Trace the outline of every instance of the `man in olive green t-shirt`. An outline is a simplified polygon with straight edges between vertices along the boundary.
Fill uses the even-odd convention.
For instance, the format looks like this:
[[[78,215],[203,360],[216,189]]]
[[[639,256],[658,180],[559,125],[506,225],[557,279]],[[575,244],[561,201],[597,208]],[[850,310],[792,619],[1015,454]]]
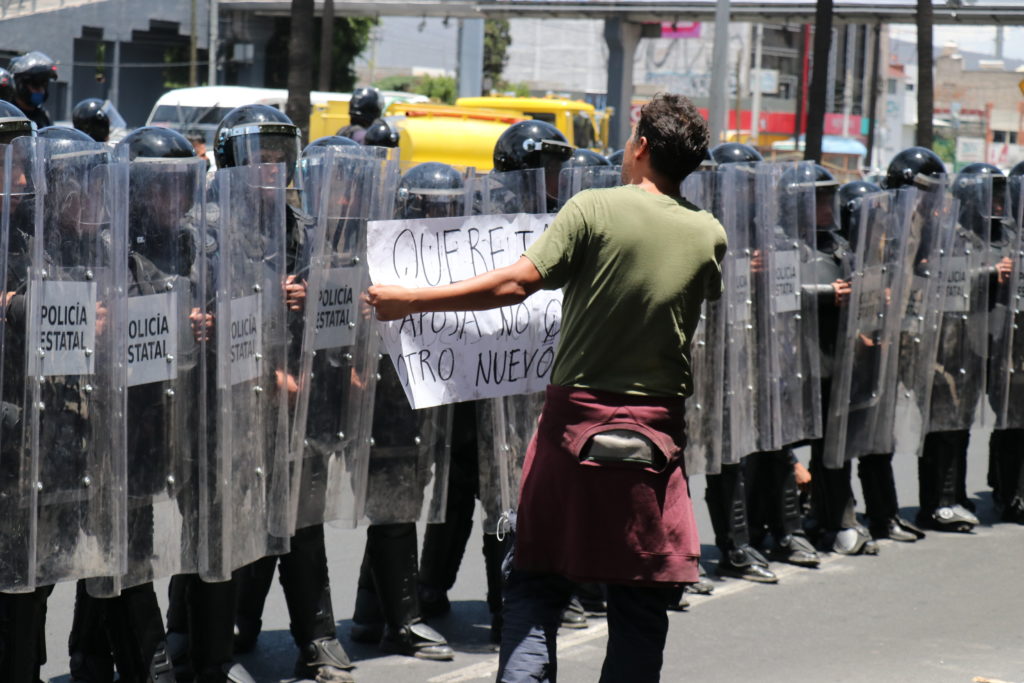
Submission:
[[[726,250],[726,233],[716,219],[678,196],[651,193],[638,185],[631,184],[611,189],[585,191],[573,197],[537,241],[524,254],[537,269],[544,289],[563,288],[563,320],[557,356],[552,371],[552,384],[648,396],[689,396],[692,392],[690,345],[704,299],[717,299],[722,288],[719,264]]]
[[[545,406],[524,468],[513,569],[505,587],[499,682],[553,681],[556,669],[554,640],[560,614],[573,593],[573,580],[598,580],[608,584],[609,640],[600,682],[658,682],[668,626],[666,608],[673,593],[665,588],[696,580],[699,546],[682,460],[682,400],[692,392],[689,346],[704,300],[717,298],[722,290],[720,266],[727,240],[720,223],[678,196],[681,181],[705,159],[708,140],[706,124],[688,98],[661,94],[645,106],[623,153],[623,187],[583,192],[572,199],[544,233],[516,263],[458,283],[430,288],[373,285],[366,296],[381,320],[395,320],[417,312],[481,310],[518,303],[541,288],[564,290],[561,334]],[[595,443],[610,425],[598,417],[607,405],[630,428],[606,432],[610,439]],[[598,448],[615,463],[609,467],[588,457]],[[580,442],[591,434],[582,450],[568,450],[564,444]],[[629,452],[617,453],[616,438]]]

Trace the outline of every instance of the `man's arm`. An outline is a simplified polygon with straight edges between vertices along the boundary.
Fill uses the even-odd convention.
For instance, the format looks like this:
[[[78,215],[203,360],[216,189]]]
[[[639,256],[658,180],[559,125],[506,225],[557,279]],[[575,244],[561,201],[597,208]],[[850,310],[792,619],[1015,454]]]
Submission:
[[[514,264],[487,272],[469,279],[448,285],[434,287],[408,288],[395,285],[373,285],[368,289],[367,300],[376,310],[377,318],[382,321],[401,319],[407,315],[418,312],[484,310],[519,303],[542,287],[541,274],[528,258],[522,256]]]

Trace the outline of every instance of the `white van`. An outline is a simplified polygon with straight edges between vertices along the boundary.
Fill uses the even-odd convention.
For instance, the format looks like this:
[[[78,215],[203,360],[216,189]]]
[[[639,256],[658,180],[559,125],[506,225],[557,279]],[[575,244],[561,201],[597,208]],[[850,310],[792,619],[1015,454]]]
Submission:
[[[284,111],[288,95],[287,90],[230,86],[203,86],[171,90],[159,98],[145,124],[172,128],[181,132],[201,132],[206,138],[208,148],[212,149],[213,138],[218,125],[225,115],[235,107],[247,104],[266,104]],[[311,105],[325,104],[329,101],[349,101],[351,93],[311,91]],[[385,107],[394,101],[423,102],[429,101],[425,96],[395,91],[383,91]]]

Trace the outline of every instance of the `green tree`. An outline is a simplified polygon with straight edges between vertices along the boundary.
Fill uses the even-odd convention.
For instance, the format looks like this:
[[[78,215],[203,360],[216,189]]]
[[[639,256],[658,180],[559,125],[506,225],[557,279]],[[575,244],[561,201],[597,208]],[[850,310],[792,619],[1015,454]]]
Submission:
[[[483,72],[485,88],[497,88],[502,81],[502,73],[508,61],[508,49],[512,42],[509,22],[505,19],[486,19],[484,27],[484,43]]]
[[[426,96],[436,101],[447,104],[454,104],[457,96],[457,82],[453,77],[445,76],[437,77],[422,77],[414,87],[413,91]]]

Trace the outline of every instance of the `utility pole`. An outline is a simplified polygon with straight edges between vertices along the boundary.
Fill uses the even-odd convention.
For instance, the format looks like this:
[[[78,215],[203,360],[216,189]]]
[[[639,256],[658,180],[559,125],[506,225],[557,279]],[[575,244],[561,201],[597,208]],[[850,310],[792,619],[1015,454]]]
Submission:
[[[760,124],[760,114],[762,98],[762,78],[761,74],[763,46],[763,24],[757,24],[755,35],[755,65],[752,79],[752,89],[751,142],[755,147],[759,144]]]
[[[721,140],[725,124],[727,103],[726,96],[726,85],[728,70],[728,33],[730,13],[730,0],[717,0],[714,23],[715,27],[712,60],[712,66],[709,109],[709,122],[710,142],[711,146],[717,145]]]
[[[197,0],[191,0],[190,17],[190,40],[189,73],[188,80],[190,88],[197,86],[197,62],[198,58],[197,39]]]
[[[208,57],[208,85],[212,86],[217,84],[217,59],[219,36],[219,13],[218,0],[209,0],[209,34]]]

